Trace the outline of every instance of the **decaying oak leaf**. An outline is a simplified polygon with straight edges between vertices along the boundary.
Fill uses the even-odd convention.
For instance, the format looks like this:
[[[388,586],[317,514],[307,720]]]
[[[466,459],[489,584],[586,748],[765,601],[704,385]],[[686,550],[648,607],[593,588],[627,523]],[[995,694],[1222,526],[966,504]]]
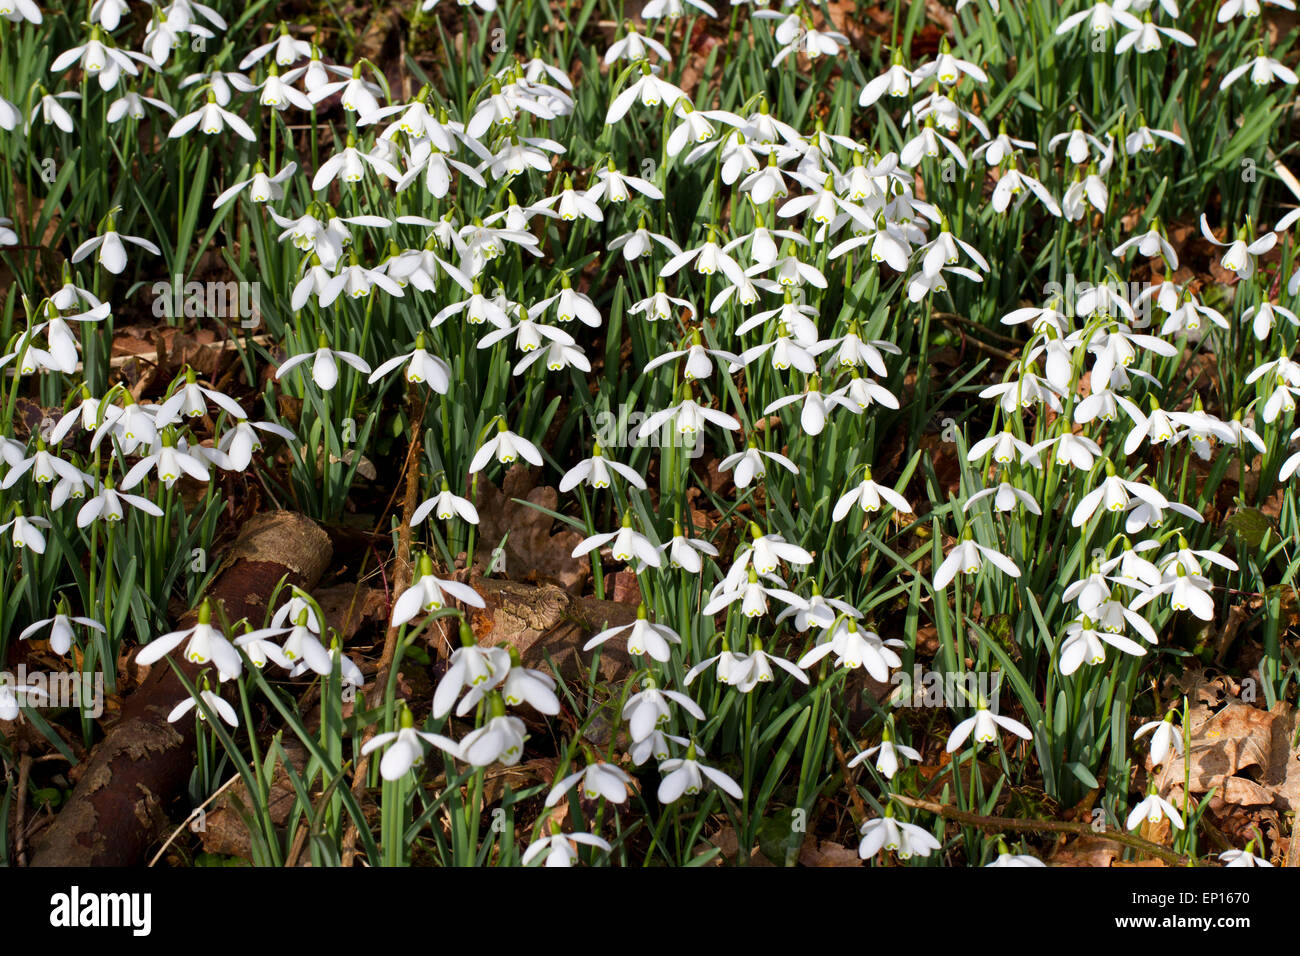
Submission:
[[[593,652],[582,652],[582,646],[592,634],[603,629],[633,623],[637,610],[627,604],[590,598],[576,598],[554,585],[533,585],[496,579],[474,578],[472,585],[485,601],[485,609],[471,609],[470,620],[476,637],[482,644],[507,644],[517,648],[525,666],[548,670],[548,656],[563,679],[581,679],[586,673]],[[612,683],[625,679],[636,667],[626,652],[626,635],[620,635],[602,644],[599,671],[600,679]]]
[[[1283,701],[1270,712],[1233,700],[1222,710],[1193,726],[1187,764],[1190,768],[1190,778],[1182,758],[1173,758],[1156,779],[1162,793],[1181,794],[1184,780],[1189,778],[1191,793],[1199,794],[1215,790],[1213,803],[1263,807],[1276,805],[1290,810],[1300,804],[1300,762],[1290,744],[1296,713]]]
[[[831,841],[818,841],[810,837],[801,849],[798,858],[800,865],[808,867],[859,867],[863,863],[858,854],[857,850]]]
[[[491,482],[480,479],[476,505],[480,517],[478,558],[479,570],[492,576],[536,584],[552,584],[571,594],[580,594],[590,574],[589,559],[572,557],[572,552],[583,539],[582,535],[570,529],[554,530],[555,519],[521,500],[554,512],[558,506],[558,492],[553,487],[536,485],[535,469],[515,464],[508,470],[499,491]]]
[[[1110,867],[1120,854],[1120,846],[1111,841],[1096,837],[1085,836],[1060,844],[1045,861],[1050,866],[1077,867]]]

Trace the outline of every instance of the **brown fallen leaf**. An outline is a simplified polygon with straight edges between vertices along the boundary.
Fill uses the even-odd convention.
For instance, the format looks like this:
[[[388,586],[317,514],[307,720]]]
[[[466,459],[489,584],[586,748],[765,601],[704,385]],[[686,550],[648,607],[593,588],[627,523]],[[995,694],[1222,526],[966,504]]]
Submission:
[[[831,841],[818,841],[810,837],[801,849],[798,860],[800,865],[810,867],[861,867],[863,862],[859,856],[857,850]]]
[[[554,585],[538,586],[496,579],[476,578],[470,583],[485,600],[486,608],[471,610],[471,624],[477,638],[484,644],[504,644],[516,647],[525,666],[548,670],[548,656],[563,679],[578,679],[585,674],[593,652],[582,652],[583,643],[597,630],[633,623],[637,610],[628,604],[591,598],[576,598]],[[625,679],[636,668],[626,650],[626,635],[619,635],[602,645],[599,670],[600,678],[611,683]]]
[[[573,558],[572,551],[583,539],[582,535],[570,529],[555,530],[553,517],[519,500],[553,511],[558,507],[558,492],[553,487],[536,485],[535,469],[515,464],[506,472],[500,491],[489,481],[480,481],[476,505],[480,516],[478,561],[480,573],[536,584],[553,584],[574,595],[581,593],[590,575],[590,562],[585,558]]]
[[[1271,793],[1256,782],[1266,775],[1273,759],[1272,726],[1278,715],[1238,702],[1233,702],[1193,729],[1186,765],[1182,757],[1170,760],[1157,778],[1157,784],[1163,794],[1181,788],[1186,778],[1192,793],[1205,793],[1215,788],[1219,797],[1229,803],[1244,805],[1270,805],[1273,801]],[[1253,770],[1252,776],[1242,775],[1242,771]]]
[[[1097,837],[1086,836],[1059,844],[1045,862],[1050,866],[1075,867],[1110,867],[1119,855],[1121,849],[1117,844]]]

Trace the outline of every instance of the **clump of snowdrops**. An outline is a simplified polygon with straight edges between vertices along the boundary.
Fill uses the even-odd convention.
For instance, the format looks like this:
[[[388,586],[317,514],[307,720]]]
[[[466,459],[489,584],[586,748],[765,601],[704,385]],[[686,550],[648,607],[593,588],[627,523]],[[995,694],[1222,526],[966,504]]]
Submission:
[[[740,850],[791,863],[813,829],[875,862],[1037,865],[1033,850],[909,807],[917,793],[980,815],[1027,787],[1065,808],[1092,794],[1116,830],[1168,819],[1175,851],[1201,858],[1197,802],[1157,792],[1154,771],[1182,753],[1185,714],[1150,692],[1161,673],[1185,666],[1242,595],[1262,595],[1260,693],[1267,705],[1294,694],[1296,672],[1276,610],[1294,575],[1297,291],[1287,197],[1270,170],[1284,159],[1294,57],[1257,3],[960,1],[927,45],[921,4],[893,3],[893,29],[870,31],[806,0],[718,11],[700,0],[652,0],[633,22],[614,4],[425,0],[402,25],[408,59],[395,65],[359,54],[353,25],[278,22],[273,5],[105,0],[53,10],[22,0],[0,9],[0,134],[10,175],[0,182],[0,254],[12,277],[1,315],[4,417],[0,421],[0,647],[42,638],[75,669],[116,681],[118,655],[139,642],[141,665],[182,658],[207,668],[171,719],[200,722],[194,805],[239,773],[252,795],[256,863],[284,863],[295,826],[311,826],[313,863],[342,862],[348,844],[373,864],[701,864],[718,856],[708,840],[727,824]],[[265,621],[225,622],[204,599],[210,549],[233,481],[258,481],[270,500],[329,522],[344,514],[367,455],[422,440],[408,583],[387,609],[398,647],[389,682],[375,688],[310,593],[283,588]],[[590,634],[587,682],[564,682],[470,626],[484,600],[459,571],[496,542],[478,542],[477,488],[525,462],[561,492],[554,521],[577,530],[598,598],[617,569],[636,573],[636,621]],[[139,311],[154,278],[189,280],[215,254],[228,276],[261,289],[255,323],[199,317],[237,347],[241,374],[218,384],[186,368],[156,400],[139,398],[110,357],[116,316]],[[265,809],[282,743],[251,728],[251,700],[264,699],[309,750],[286,838]],[[1217,250],[1219,281],[1181,281],[1169,223],[1192,224]],[[559,759],[551,781],[485,799],[490,775],[543,745]],[[448,660],[430,699],[402,699],[395,675],[431,641]],[[920,662],[958,689],[918,716],[908,682]],[[1224,499],[1240,514],[1279,501],[1269,530],[1235,538],[1221,521]],[[615,686],[599,680],[598,659],[608,641],[627,647],[635,670]],[[287,689],[320,681],[320,721],[310,726]],[[382,810],[374,831],[354,794],[368,789]],[[198,612],[186,631],[168,625],[175,600]],[[395,549],[406,537],[399,510],[386,516]],[[57,740],[32,699],[23,711]]]

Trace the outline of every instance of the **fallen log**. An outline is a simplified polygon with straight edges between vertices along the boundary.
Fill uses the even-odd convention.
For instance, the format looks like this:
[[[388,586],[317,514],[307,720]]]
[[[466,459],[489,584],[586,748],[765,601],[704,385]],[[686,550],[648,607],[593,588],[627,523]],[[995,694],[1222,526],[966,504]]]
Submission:
[[[194,764],[195,722],[191,717],[170,725],[165,718],[175,704],[186,697],[186,690],[171,666],[161,662],[153,666],[144,681],[124,702],[121,718],[94,749],[64,808],[44,833],[32,861],[32,866],[130,866],[140,864],[168,827],[166,808],[186,787]],[[307,590],[316,585],[333,553],[328,536],[311,520],[299,514],[281,511],[258,515],[249,521],[223,559],[208,593],[215,612],[219,604],[227,622],[246,617],[261,626],[271,595],[282,579]],[[201,668],[178,661],[189,680],[194,681]],[[178,624],[182,629],[195,623],[192,610]]]

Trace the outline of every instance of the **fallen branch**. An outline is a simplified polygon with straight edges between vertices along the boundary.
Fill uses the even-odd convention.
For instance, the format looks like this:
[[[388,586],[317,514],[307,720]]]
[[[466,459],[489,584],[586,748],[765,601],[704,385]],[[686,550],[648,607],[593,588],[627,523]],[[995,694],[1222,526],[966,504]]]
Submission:
[[[946,805],[895,794],[893,799],[911,808],[927,811],[962,824],[988,830],[1006,830],[1026,832],[1061,832],[1093,837],[1121,845],[1158,858],[1172,866],[1195,865],[1195,860],[1139,837],[1107,830],[1098,832],[1089,824],[1079,822],[1046,820],[1028,820],[978,815]]]

